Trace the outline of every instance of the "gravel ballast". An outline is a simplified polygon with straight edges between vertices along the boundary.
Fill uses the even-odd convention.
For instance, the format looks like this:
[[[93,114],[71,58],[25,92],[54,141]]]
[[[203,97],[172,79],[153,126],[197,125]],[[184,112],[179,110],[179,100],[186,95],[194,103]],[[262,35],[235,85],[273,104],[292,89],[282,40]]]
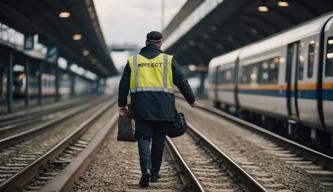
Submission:
[[[197,108],[193,108],[183,101],[177,100],[177,107],[178,111],[183,112],[189,122],[190,122],[219,147],[238,163],[247,171],[265,186],[272,191],[286,190],[295,191],[329,191],[321,180],[310,172],[314,170],[322,171],[321,167],[313,164],[294,154],[290,151],[261,136],[260,136],[233,123],[227,121],[221,117],[207,113]]]
[[[116,137],[117,130],[115,127],[110,133],[102,147],[95,158],[79,180],[75,184],[73,188],[74,191],[133,191],[183,191],[184,187],[181,182],[172,160],[170,158],[167,151],[164,152],[162,165],[161,168],[161,178],[159,182],[150,184],[149,188],[141,188],[138,183],[141,176],[138,153],[137,143],[127,142],[117,142]]]

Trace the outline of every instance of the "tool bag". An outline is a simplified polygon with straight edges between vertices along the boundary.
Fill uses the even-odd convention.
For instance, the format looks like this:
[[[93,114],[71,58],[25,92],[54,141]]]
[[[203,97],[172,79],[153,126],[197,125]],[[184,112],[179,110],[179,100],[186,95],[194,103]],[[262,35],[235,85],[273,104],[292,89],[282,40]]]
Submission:
[[[186,132],[187,128],[187,123],[185,117],[183,113],[180,113],[176,112],[176,116],[175,121],[174,121],[172,126],[168,128],[167,133],[167,135],[171,138],[177,137],[182,135]]]
[[[135,127],[134,122],[131,118],[131,117],[128,112],[127,114],[123,116],[119,116],[118,125],[118,132],[117,139],[118,141],[135,142],[137,141],[137,138],[135,138]]]

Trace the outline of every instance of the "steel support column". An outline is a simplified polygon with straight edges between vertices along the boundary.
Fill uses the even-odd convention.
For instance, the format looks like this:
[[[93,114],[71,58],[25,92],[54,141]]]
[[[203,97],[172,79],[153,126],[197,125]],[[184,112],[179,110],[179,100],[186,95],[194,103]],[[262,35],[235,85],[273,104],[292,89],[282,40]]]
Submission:
[[[39,63],[38,78],[38,104],[41,105],[42,105],[43,96],[42,93],[42,79],[43,67],[43,63],[41,62]]]
[[[10,51],[8,62],[7,77],[7,112],[9,113],[13,112],[13,63],[14,55],[13,51]]]
[[[60,74],[59,74],[60,72],[58,64],[58,62],[56,62],[54,70],[55,74],[55,100],[56,102],[60,100],[59,88],[60,86]]]
[[[73,97],[72,83],[72,79],[73,73],[72,75],[71,67],[72,63],[71,62],[67,60],[67,66],[66,70],[68,79],[67,77],[67,79],[69,83],[69,97]]]
[[[204,84],[207,73],[208,72],[202,71],[200,73],[200,82],[199,91],[199,95],[203,96],[205,93],[205,88]]]
[[[74,97],[75,96],[74,81],[75,76],[74,75],[71,70],[71,68],[72,62],[68,61],[67,62],[67,70],[68,78],[70,83],[69,87],[70,85],[70,97]]]
[[[76,75],[72,73],[71,78],[71,97],[75,97],[76,95],[75,84],[76,80],[75,82],[75,77]]]
[[[30,73],[30,65],[28,57],[26,60],[25,67],[25,106],[29,106],[29,99],[30,101],[29,93],[29,89]]]
[[[3,97],[3,75],[5,67],[4,65],[5,65],[0,59],[0,105],[2,105]]]
[[[102,85],[101,94],[104,94],[105,93],[106,85],[106,80],[104,77],[102,80]]]
[[[98,96],[100,93],[100,80],[101,79],[97,78],[96,85],[96,90]]]

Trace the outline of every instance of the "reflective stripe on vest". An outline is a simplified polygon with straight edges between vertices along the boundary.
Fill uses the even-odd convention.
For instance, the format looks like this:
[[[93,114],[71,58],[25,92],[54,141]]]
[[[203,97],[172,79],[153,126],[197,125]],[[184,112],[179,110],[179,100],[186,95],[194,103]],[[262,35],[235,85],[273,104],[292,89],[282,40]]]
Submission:
[[[128,62],[131,69],[130,90],[133,94],[135,92],[146,91],[160,91],[164,92],[173,93],[174,88],[172,74],[172,56],[166,55],[168,54],[161,54],[151,59],[146,58],[139,54],[134,56],[130,57]]]

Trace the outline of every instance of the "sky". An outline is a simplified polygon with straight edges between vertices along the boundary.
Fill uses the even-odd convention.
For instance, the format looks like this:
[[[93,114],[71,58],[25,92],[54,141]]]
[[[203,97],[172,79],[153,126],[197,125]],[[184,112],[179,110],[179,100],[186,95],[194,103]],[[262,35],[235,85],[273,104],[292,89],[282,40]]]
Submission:
[[[154,30],[161,31],[161,4],[162,0],[94,0],[96,10],[105,40],[108,45],[116,43],[123,43],[136,44],[140,47],[144,45],[146,34],[150,31]],[[165,0],[165,25],[169,22],[187,0]]]

